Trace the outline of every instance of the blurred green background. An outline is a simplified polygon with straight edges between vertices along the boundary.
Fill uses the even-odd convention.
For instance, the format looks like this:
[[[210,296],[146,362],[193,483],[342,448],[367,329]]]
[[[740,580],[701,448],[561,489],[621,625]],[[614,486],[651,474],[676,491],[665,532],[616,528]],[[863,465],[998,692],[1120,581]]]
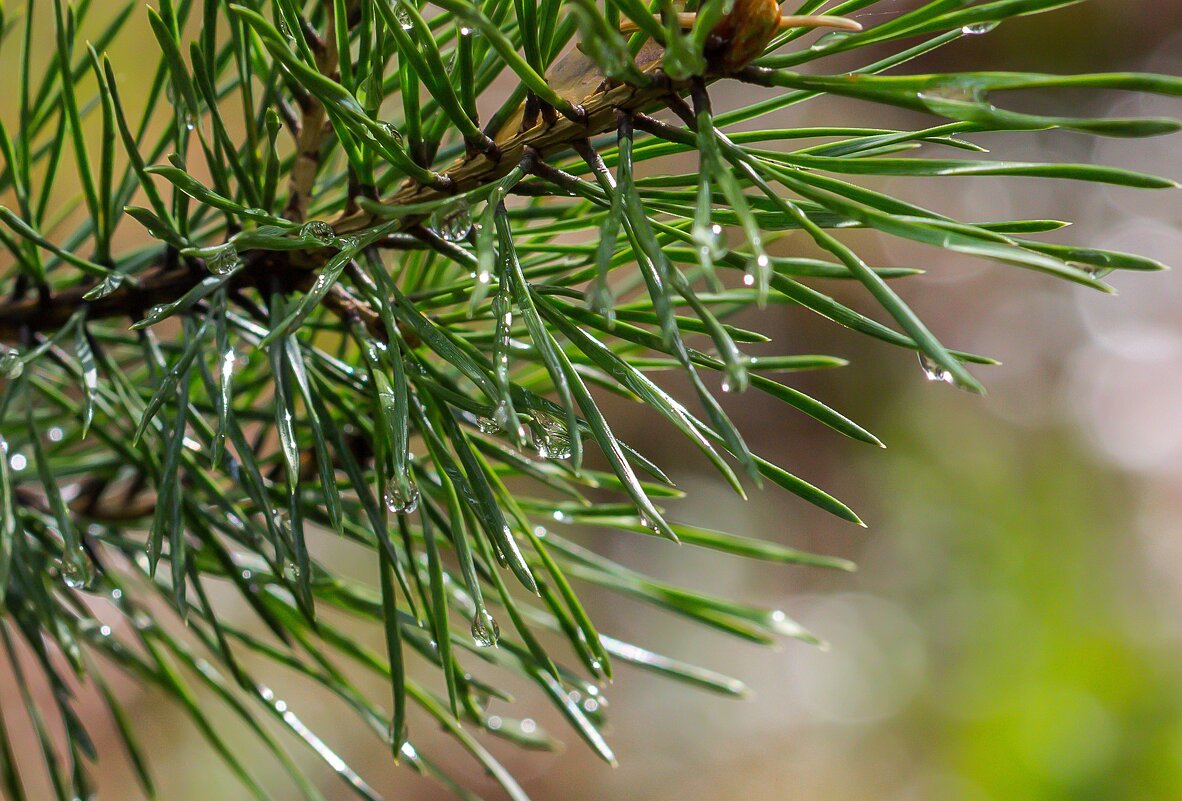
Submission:
[[[681,582],[786,609],[829,643],[827,651],[792,642],[770,652],[703,632],[629,601],[591,594],[592,614],[606,631],[737,676],[755,691],[748,702],[715,698],[626,669],[610,689],[611,743],[623,761],[615,771],[600,764],[571,737],[563,755],[524,753],[491,744],[536,800],[1010,801],[1014,799],[1157,801],[1182,797],[1182,595],[1182,286],[1176,274],[1117,276],[1115,299],[1048,279],[860,234],[853,238],[874,263],[922,267],[929,275],[896,286],[949,345],[998,357],[1005,365],[977,371],[991,390],[983,399],[926,380],[914,357],[847,332],[806,312],[773,308],[746,321],[774,337],[768,351],[839,354],[852,366],[793,382],[876,432],[889,447],[883,452],[850,442],[752,393],[725,402],[762,452],[851,503],[871,528],[856,531],[773,489],[741,504],[707,470],[624,406],[615,410],[619,433],[664,464],[683,465],[674,475],[690,493],[674,517],[854,558],[862,569],[853,575],[755,565],[625,536],[601,535],[600,545],[625,562]],[[1171,0],[1096,0],[1055,13],[1007,23],[988,36],[973,36],[910,66],[909,70],[998,69],[1065,71],[1148,70],[1182,73],[1182,4]],[[1140,252],[1173,263],[1182,247],[1182,203],[1177,196],[1025,179],[935,179],[882,182],[882,187],[936,209],[973,219],[1060,218],[1077,222],[1060,239]],[[164,799],[246,799],[186,722],[155,694],[121,682],[154,757]],[[338,708],[293,681],[277,677],[292,705],[389,798],[444,798],[446,793],[391,765],[385,748]],[[1182,138],[1125,143],[1052,132],[982,140],[1003,158],[1099,161],[1182,178]],[[838,100],[796,106],[767,125],[918,125],[919,115]],[[1050,100],[1117,112],[1182,116],[1179,102],[1101,95]],[[127,767],[116,756],[102,767],[104,799],[138,798]],[[526,694],[513,715],[538,714],[542,726],[562,730],[538,697]],[[116,66],[132,81],[137,43],[134,34],[112,52]],[[864,312],[874,309],[857,287],[834,283],[823,288]],[[495,799],[495,788],[453,750],[458,773]],[[352,797],[318,766],[312,770],[330,799]],[[18,704],[10,678],[0,676],[0,700]],[[243,749],[266,775],[266,758],[243,738]],[[774,245],[782,253],[809,251],[789,237]],[[751,97],[729,88],[719,101],[738,105]],[[874,12],[897,11],[901,3],[878,3]],[[274,771],[278,798],[291,792]],[[385,698],[381,683],[367,683],[376,698]]]

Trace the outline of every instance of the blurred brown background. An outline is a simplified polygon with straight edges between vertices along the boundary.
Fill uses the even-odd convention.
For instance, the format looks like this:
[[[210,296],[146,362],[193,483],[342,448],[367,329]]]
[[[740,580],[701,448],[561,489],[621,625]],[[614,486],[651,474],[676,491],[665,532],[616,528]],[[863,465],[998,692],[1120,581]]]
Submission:
[[[605,631],[738,676],[754,689],[752,701],[728,701],[624,669],[610,691],[611,743],[623,761],[614,771],[597,762],[571,735],[563,755],[529,754],[492,744],[535,799],[681,801],[1008,801],[1012,799],[1157,801],[1182,797],[1182,426],[1182,284],[1177,274],[1114,276],[1115,298],[1022,272],[858,233],[854,238],[871,263],[922,267],[929,275],[896,286],[948,345],[998,357],[1005,365],[976,371],[991,390],[983,399],[926,381],[913,355],[853,335],[806,312],[775,307],[747,321],[774,337],[768,352],[829,353],[850,359],[851,367],[790,381],[877,432],[889,447],[885,452],[847,441],[754,392],[725,401],[760,451],[851,503],[871,528],[857,531],[772,488],[743,505],[705,468],[640,414],[617,410],[618,432],[664,464],[683,465],[673,476],[691,493],[674,517],[851,557],[862,567],[856,575],[766,567],[623,536],[603,538],[613,556],[667,578],[785,609],[830,643],[828,651],[793,643],[769,652],[698,630],[631,602],[590,594],[592,614]],[[988,36],[968,37],[906,70],[1003,69],[1065,71],[1149,70],[1182,74],[1182,3],[1172,0],[1095,0],[1055,13],[1006,23]],[[1053,217],[1076,222],[1059,240],[1136,251],[1177,265],[1182,242],[1182,196],[1023,178],[883,180],[881,187],[949,214],[975,220]],[[174,709],[150,692],[122,683],[152,752],[164,799],[247,798]],[[1143,141],[1102,140],[1052,132],[979,138],[998,158],[1091,161],[1137,168],[1182,180],[1182,137]],[[293,706],[389,798],[444,798],[445,793],[390,765],[386,750],[337,707],[278,676]],[[887,127],[924,124],[918,115],[845,101],[821,101],[789,109],[766,127],[853,124]],[[1113,95],[1053,99],[1065,109],[1086,101],[1089,112],[1182,116],[1182,102]],[[137,798],[127,768],[116,757],[103,766],[104,799]],[[291,791],[259,748],[243,740],[243,753],[284,799]],[[823,287],[862,311],[877,313],[856,286],[833,283]],[[562,730],[538,697],[527,694],[513,714],[537,713],[543,726]],[[324,769],[312,769],[330,799],[352,797]],[[112,54],[124,74],[134,68],[134,35]],[[495,799],[495,790],[457,753],[459,772]],[[718,102],[738,105],[756,95],[729,87]],[[776,242],[777,253],[811,252],[793,237]],[[6,712],[15,691],[0,686]],[[380,682],[368,683],[376,698],[386,697]]]

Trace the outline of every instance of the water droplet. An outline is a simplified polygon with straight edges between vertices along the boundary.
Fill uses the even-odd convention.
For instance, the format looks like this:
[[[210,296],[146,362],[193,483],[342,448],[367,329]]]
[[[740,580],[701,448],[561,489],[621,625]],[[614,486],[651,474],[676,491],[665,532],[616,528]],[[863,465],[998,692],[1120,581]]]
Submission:
[[[498,731],[503,725],[503,719],[499,716],[493,715],[488,718],[486,722],[487,728],[492,731]]]
[[[919,357],[920,364],[927,379],[934,382],[954,383],[952,373],[925,354],[921,353]]]
[[[708,226],[704,225],[696,225],[693,229],[693,237],[698,246],[703,262],[709,262],[723,258],[727,251],[725,239],[723,237],[723,227],[719,224],[713,223]]]
[[[122,286],[126,280],[126,276],[120,273],[112,273],[103,278],[105,279],[89,290],[83,297],[87,300],[97,300],[106,297]],[[150,230],[149,233],[155,238],[160,238],[157,234]]]
[[[294,582],[299,581],[302,575],[300,568],[297,562],[291,559],[283,559],[282,572],[285,579],[290,582]]]
[[[380,99],[384,94],[384,85],[382,71],[377,71],[366,78],[364,83],[365,89],[371,99]]]
[[[420,495],[417,485],[407,479],[400,482],[395,476],[387,480],[383,493],[383,500],[387,509],[393,514],[410,514],[416,510],[419,502]],[[401,486],[405,482],[405,487]]]
[[[754,286],[755,282],[755,275],[750,272],[746,272],[743,277],[743,284],[748,287]]]
[[[473,29],[467,26],[461,26],[459,30],[459,35],[465,37],[473,35],[474,32]]]
[[[389,122],[386,122],[381,125],[383,132],[393,140],[400,148],[404,146],[404,138],[402,134],[395,125]]]
[[[480,431],[487,435],[495,435],[503,430],[502,426],[494,420],[490,418],[481,416],[477,418],[477,425]]]
[[[966,25],[962,29],[962,33],[968,35],[979,35],[988,33],[997,28],[1000,23],[996,21],[987,21]]]
[[[112,590],[111,595],[112,600],[116,602],[120,601],[122,599],[123,593],[121,589],[115,588],[117,589]]]
[[[537,728],[537,726],[534,720],[527,718],[521,721],[520,724],[521,731],[526,734],[531,734],[535,732]]]
[[[11,468],[15,471],[20,471],[25,469],[27,465],[27,459],[22,453],[16,453],[11,458],[10,462]]]
[[[359,86],[356,92],[356,96],[358,101],[363,107],[368,108],[375,107],[380,105],[383,93],[382,88],[382,82],[380,72],[375,72],[364,79]]]
[[[67,558],[61,563],[60,572],[65,585],[72,589],[87,589],[94,578],[90,568],[89,563],[85,561],[85,557],[79,554],[73,558]]]
[[[297,43],[295,36],[286,22],[282,18],[279,22],[279,32],[285,39],[290,47],[295,47]]]
[[[855,32],[849,31],[838,30],[826,34],[817,39],[809,48],[813,51],[822,51],[838,44],[843,40],[851,36]]]
[[[287,511],[282,509],[278,509],[273,512],[272,521],[274,528],[280,532],[285,534],[289,534],[291,530],[289,516]]]
[[[458,242],[467,239],[473,230],[473,223],[468,202],[462,198],[445,206],[433,214],[428,225],[443,239],[450,242]],[[489,280],[486,276],[484,284]]]
[[[64,437],[64,432],[62,428],[55,426],[48,431],[48,438],[53,442],[61,442]]]
[[[1093,278],[1101,278],[1106,276],[1113,272],[1114,268],[1111,257],[1103,253],[1096,252],[1091,254],[1092,261],[1086,263],[1073,261],[1067,262],[1072,266],[1081,270],[1089,276]]]
[[[400,25],[404,30],[408,31],[412,30],[414,26],[411,16],[404,3],[400,0],[395,5],[395,15]]]
[[[158,322],[168,316],[171,309],[171,304],[157,304],[148,309],[144,319],[149,324]]]
[[[105,637],[109,637],[112,633],[112,629],[107,625],[102,625],[99,630],[100,636]]]
[[[499,626],[488,610],[478,610],[472,621],[471,634],[477,646],[482,647],[491,647],[497,644],[500,634]]]
[[[504,401],[500,401],[494,409],[493,422],[501,429],[506,429],[510,423],[510,414],[508,404]]]
[[[769,614],[767,619],[769,624],[774,631],[782,636],[793,637],[798,637],[809,634],[800,624],[793,620],[781,610],[774,610]]]
[[[570,433],[562,423],[547,415],[535,413],[534,419],[530,422],[530,428],[534,443],[540,457],[549,459],[564,460],[571,458],[572,448]]]
[[[4,347],[0,350],[0,377],[11,380],[17,378],[23,373],[24,365],[19,352],[15,349]]]
[[[326,222],[318,220],[309,222],[302,226],[299,232],[300,237],[306,239],[312,239],[326,245],[332,244],[335,237],[335,232],[332,226]]]
[[[944,80],[937,80],[930,84],[918,93],[918,97],[933,113],[943,116],[950,116],[955,118],[965,113],[965,106],[974,104],[979,101],[979,91],[968,83]]]
[[[728,359],[725,368],[722,384],[722,392],[733,392],[740,393],[745,392],[749,385],[750,380],[746,365],[746,357],[739,356],[733,359]]]
[[[587,307],[604,318],[609,327],[614,327],[616,314],[615,309],[615,298],[611,287],[604,276],[600,275],[593,283],[587,301]]]
[[[228,275],[241,265],[242,261],[234,245],[229,243],[213,250],[206,260],[206,268],[215,275],[222,276]]]

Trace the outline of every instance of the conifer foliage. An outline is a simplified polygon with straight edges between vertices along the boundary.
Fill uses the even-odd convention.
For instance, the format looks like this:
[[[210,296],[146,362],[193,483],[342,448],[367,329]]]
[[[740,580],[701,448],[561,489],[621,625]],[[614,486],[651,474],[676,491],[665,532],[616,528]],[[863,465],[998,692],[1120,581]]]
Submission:
[[[915,350],[930,377],[980,391],[973,367],[991,359],[946,348],[895,289],[918,280],[916,269],[867,263],[842,236],[855,228],[1051,275],[1105,293],[1110,271],[1160,269],[1137,255],[1056,244],[1041,236],[1065,224],[1051,220],[961,221],[859,184],[859,176],[1028,176],[1155,189],[1175,186],[1164,178],[1101,166],[1000,161],[984,153],[992,133],[1059,128],[1102,136],[1141,137],[1176,131],[1173,120],[1042,116],[1005,107],[1006,90],[1106,89],[1182,96],[1182,79],[1155,75],[913,74],[908,61],[1012,19],[1072,5],[1072,0],[809,0],[784,11],[769,0],[256,0],[157,0],[150,6],[101,0],[0,2],[0,54],[9,64],[0,119],[0,659],[21,688],[45,763],[14,764],[15,710],[0,711],[0,790],[17,801],[33,773],[45,771],[59,799],[90,798],[96,749],[74,705],[81,691],[105,700],[147,797],[155,797],[151,750],[107,683],[118,670],[171,696],[253,798],[272,798],[197,697],[215,698],[271,751],[306,798],[323,798],[304,771],[321,759],[361,798],[377,795],[269,686],[266,666],[302,675],[390,746],[392,758],[470,798],[435,755],[416,748],[417,732],[442,727],[515,800],[527,796],[484,746],[490,736],[546,748],[552,735],[487,711],[500,675],[522,676],[538,690],[516,705],[553,704],[584,743],[609,763],[616,759],[601,732],[608,681],[629,664],[726,696],[745,694],[740,682],[600,631],[579,600],[580,587],[606,588],[752,642],[813,637],[782,613],[653,579],[594,550],[571,527],[623,530],[692,547],[776,562],[848,570],[846,561],[676,521],[677,489],[661,467],[614,433],[608,393],[643,405],[698,449],[736,493],[785,490],[853,525],[861,521],[842,501],[759,455],[761,445],[734,427],[717,393],[763,392],[846,438],[881,444],[855,421],[783,382],[792,372],[841,366],[829,355],[746,356],[744,348],[765,338],[727,320],[755,305],[811,311],[892,347]],[[867,128],[767,128],[758,123],[775,111],[839,96],[866,101]],[[374,583],[339,574],[312,555],[343,540],[373,556]],[[139,63],[118,63],[105,53],[134,14],[147,14],[154,40],[138,43]],[[881,314],[863,315],[813,286],[815,278],[849,279]],[[919,111],[915,130],[871,128],[876,103]],[[715,113],[711,94],[738,81],[755,87],[759,101]],[[816,245],[816,259],[773,255],[769,241],[785,232]],[[352,682],[358,669],[388,677],[389,693],[368,698]],[[358,620],[385,634],[381,654],[354,638]],[[232,594],[260,625],[224,616]],[[685,398],[662,387],[676,370]]]

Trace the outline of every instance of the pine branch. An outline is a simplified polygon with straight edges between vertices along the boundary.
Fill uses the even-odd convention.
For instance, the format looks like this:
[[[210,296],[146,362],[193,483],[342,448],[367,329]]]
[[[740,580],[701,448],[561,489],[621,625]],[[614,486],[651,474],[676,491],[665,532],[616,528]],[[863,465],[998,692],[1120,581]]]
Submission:
[[[0,367],[0,640],[23,688],[23,650],[33,654],[65,737],[44,739],[44,766],[60,799],[89,797],[90,743],[67,688],[93,681],[110,708],[146,793],[155,796],[149,763],[104,674],[120,670],[172,697],[251,795],[267,793],[197,700],[196,687],[222,699],[310,799],[319,793],[262,721],[272,717],[364,799],[377,794],[276,695],[259,666],[273,664],[311,679],[386,741],[394,758],[466,795],[417,745],[424,721],[451,737],[516,801],[527,796],[482,743],[495,736],[531,748],[555,748],[554,736],[503,716],[502,671],[531,683],[598,757],[617,760],[602,732],[606,687],[624,663],[728,697],[745,694],[742,682],[609,636],[581,606],[580,588],[601,587],[750,642],[818,641],[784,613],[657,580],[568,537],[571,525],[614,529],[768,562],[850,570],[848,561],[676,521],[678,490],[660,465],[619,437],[599,393],[635,400],[696,449],[738,495],[773,484],[855,526],[863,521],[840,499],[762,457],[712,390],[762,392],[845,438],[881,447],[873,432],[777,375],[845,365],[841,358],[816,354],[746,355],[764,337],[735,319],[752,306],[811,311],[891,346],[916,351],[928,378],[979,390],[976,368],[993,360],[947,347],[895,290],[917,267],[870,264],[844,240],[851,227],[1042,273],[1104,292],[1109,271],[1163,268],[1136,254],[1054,244],[1039,237],[1065,224],[1054,220],[962,221],[861,185],[858,176],[1024,176],[1151,189],[1177,188],[1169,179],[1092,164],[1037,164],[989,159],[975,140],[998,131],[1061,128],[1099,135],[1149,136],[1178,130],[1176,120],[1063,117],[1011,111],[990,95],[1008,89],[1113,88],[1182,97],[1182,78],[1152,75],[884,74],[1010,18],[1061,8],[1062,0],[928,2],[855,20],[812,16],[830,3],[808,0],[787,17],[769,0],[691,3],[573,0],[361,0],[160,2],[147,16],[161,57],[146,87],[129,93],[105,55],[135,4],[95,20],[100,4],[52,0],[53,49],[36,75],[35,2],[0,20],[1,57],[15,53],[12,131],[0,124],[0,192],[13,201],[0,215]],[[789,106],[834,96],[923,112],[936,122],[916,130],[743,126]],[[361,547],[381,569],[373,587],[318,561],[315,539]],[[886,325],[813,287],[812,278],[853,281],[894,325]],[[0,795],[25,797],[11,760],[11,717],[0,721]],[[742,108],[718,112],[719,88],[734,80],[777,92]],[[876,53],[851,74],[796,69],[830,55]],[[351,662],[389,682],[385,708],[353,685]],[[237,626],[212,582],[231,589],[267,632]],[[813,242],[821,258],[782,255],[771,243],[784,230]],[[361,645],[338,615],[367,624],[385,635],[381,657]],[[486,121],[478,103],[492,87],[517,86]],[[80,224],[57,203],[66,182],[86,212]],[[89,593],[113,600],[118,627],[97,618]],[[415,657],[439,673],[427,689],[406,666]],[[677,174],[664,156],[694,155],[697,169]],[[669,369],[683,377],[687,400],[661,385]],[[802,48],[800,38],[818,25],[838,28]],[[24,694],[29,721],[44,720],[33,694]],[[858,0],[828,10],[862,11],[879,3]]]
[[[380,214],[357,210],[346,212],[326,224],[342,236],[372,227],[384,217],[403,216],[408,230],[426,218],[427,214],[400,215],[400,209],[417,207],[490,185],[504,177],[528,150],[543,159],[566,151],[579,142],[615,128],[617,112],[650,109],[673,93],[688,91],[688,86],[667,80],[660,70],[659,50],[654,56],[638,66],[657,86],[605,85],[606,77],[583,54],[576,54],[558,68],[557,76],[572,75],[578,80],[568,91],[556,77],[555,89],[585,109],[586,121],[574,122],[564,117],[542,122],[526,130],[518,130],[525,105],[505,123],[496,137],[500,156],[495,160],[480,152],[463,158],[442,172],[449,190],[411,181],[381,204]],[[87,320],[140,316],[154,305],[170,303],[184,295],[209,274],[200,260],[192,260],[190,269],[160,265],[96,301],[83,300],[83,295],[93,287],[75,287],[65,292],[32,299],[16,299],[0,304],[0,340],[16,342],[23,331],[51,331],[66,323],[79,308],[86,309]],[[292,169],[290,198],[285,215],[295,224],[306,216],[325,132],[323,106],[315,100],[308,100],[298,130],[297,155]],[[310,273],[321,268],[334,252],[324,249],[310,253],[241,252],[245,265],[230,285],[235,288],[256,286],[264,275],[268,281],[277,277],[289,292],[308,288]],[[321,71],[330,71],[336,57],[326,44]],[[599,84],[591,94],[576,100],[582,87]],[[164,253],[160,261],[177,261],[177,253]]]

